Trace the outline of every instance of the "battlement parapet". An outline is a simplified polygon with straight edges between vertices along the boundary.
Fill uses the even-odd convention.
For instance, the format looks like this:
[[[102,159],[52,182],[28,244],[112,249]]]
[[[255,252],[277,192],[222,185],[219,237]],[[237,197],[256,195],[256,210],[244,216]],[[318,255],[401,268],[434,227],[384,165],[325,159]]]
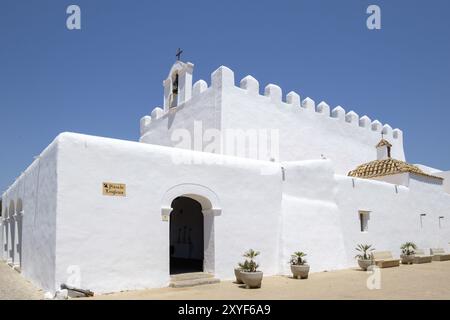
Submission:
[[[309,97],[302,100],[300,95],[293,91],[289,92],[286,96],[284,101],[282,90],[278,85],[273,84],[269,84],[264,87],[264,93],[260,94],[260,82],[252,76],[249,75],[240,80],[239,86],[235,85],[234,71],[222,65],[211,74],[211,85],[209,88],[206,81],[202,80],[198,80],[192,87],[192,98],[200,96],[210,88],[218,90],[222,90],[235,87],[245,91],[248,95],[269,99],[269,101],[281,107],[285,107],[289,106],[313,113],[321,117],[328,117],[340,122],[344,125],[364,128],[374,133],[379,135],[383,134],[386,138],[399,139],[403,139],[403,132],[399,129],[394,129],[388,124],[383,124],[377,120],[372,120],[366,115],[360,117],[354,110],[347,112],[342,106],[338,106],[332,109],[324,100],[316,105],[315,101]],[[148,132],[152,122],[163,117],[168,111],[158,107],[153,110],[150,117],[144,117],[141,121],[141,134]]]

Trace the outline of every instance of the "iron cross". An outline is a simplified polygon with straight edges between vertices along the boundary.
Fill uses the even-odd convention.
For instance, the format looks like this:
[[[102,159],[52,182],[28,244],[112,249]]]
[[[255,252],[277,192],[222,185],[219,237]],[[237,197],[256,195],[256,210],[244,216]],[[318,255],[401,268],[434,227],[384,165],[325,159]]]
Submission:
[[[179,47],[176,54],[177,58],[177,60],[180,60],[180,57],[183,52]]]

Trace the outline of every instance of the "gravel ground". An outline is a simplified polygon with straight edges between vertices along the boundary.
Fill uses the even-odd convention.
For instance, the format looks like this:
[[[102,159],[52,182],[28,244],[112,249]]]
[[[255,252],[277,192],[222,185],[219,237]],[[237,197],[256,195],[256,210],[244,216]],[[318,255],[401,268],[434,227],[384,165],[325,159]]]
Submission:
[[[18,273],[8,266],[4,261],[0,261],[0,300],[37,300],[43,298],[43,292],[36,288],[31,283],[26,280]]]

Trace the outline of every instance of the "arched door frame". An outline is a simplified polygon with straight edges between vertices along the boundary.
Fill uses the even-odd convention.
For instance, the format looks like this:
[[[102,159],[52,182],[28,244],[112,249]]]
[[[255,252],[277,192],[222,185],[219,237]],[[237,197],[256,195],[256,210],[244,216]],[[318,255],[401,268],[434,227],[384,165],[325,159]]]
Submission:
[[[2,214],[2,242],[1,255],[4,260],[7,261],[9,252],[8,250],[9,236],[9,229],[8,231],[9,225],[9,209],[7,205],[7,200],[3,199],[2,203],[3,207]]]
[[[207,187],[197,184],[186,183],[177,185],[167,190],[161,201],[161,209],[162,221],[168,222],[173,208],[171,207],[173,200],[179,197],[187,197],[197,201],[201,204],[204,217],[204,264],[203,269],[205,272],[214,273],[215,267],[215,248],[214,225],[214,220],[216,216],[221,216],[222,210],[219,199],[216,193]],[[168,230],[170,227],[168,223]]]
[[[161,204],[161,213],[164,221],[164,217],[168,217],[173,209],[171,207],[173,200],[178,197],[182,196],[191,198],[199,202],[202,206],[202,211],[205,215],[210,214],[216,216],[221,216],[222,210],[218,196],[212,190],[207,187],[197,184],[179,184],[167,190],[162,199]]]

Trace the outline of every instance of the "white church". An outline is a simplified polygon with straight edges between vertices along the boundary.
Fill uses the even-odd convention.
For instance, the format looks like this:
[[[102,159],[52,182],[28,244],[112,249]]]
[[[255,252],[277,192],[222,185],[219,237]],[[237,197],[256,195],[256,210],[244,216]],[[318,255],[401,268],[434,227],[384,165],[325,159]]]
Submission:
[[[241,253],[251,248],[261,252],[258,262],[265,276],[289,274],[289,256],[295,251],[306,251],[312,272],[355,267],[355,246],[360,243],[372,244],[377,250],[389,250],[398,256],[402,242],[413,241],[421,248],[441,247],[449,249],[450,235],[450,172],[406,163],[401,130],[338,106],[332,109],[326,102],[317,103],[292,91],[285,96],[279,86],[270,83],[262,90],[256,78],[248,76],[237,83],[232,70],[223,66],[212,73],[210,83],[200,79],[193,84],[194,64],[176,61],[164,82],[164,106],[156,108],[140,122],[140,142],[135,142],[71,133],[61,133],[1,196],[0,257],[33,283],[46,291],[55,292],[64,283],[76,281],[79,287],[101,293],[168,286],[176,273],[204,273],[221,280],[233,280],[235,266],[242,260]]]

